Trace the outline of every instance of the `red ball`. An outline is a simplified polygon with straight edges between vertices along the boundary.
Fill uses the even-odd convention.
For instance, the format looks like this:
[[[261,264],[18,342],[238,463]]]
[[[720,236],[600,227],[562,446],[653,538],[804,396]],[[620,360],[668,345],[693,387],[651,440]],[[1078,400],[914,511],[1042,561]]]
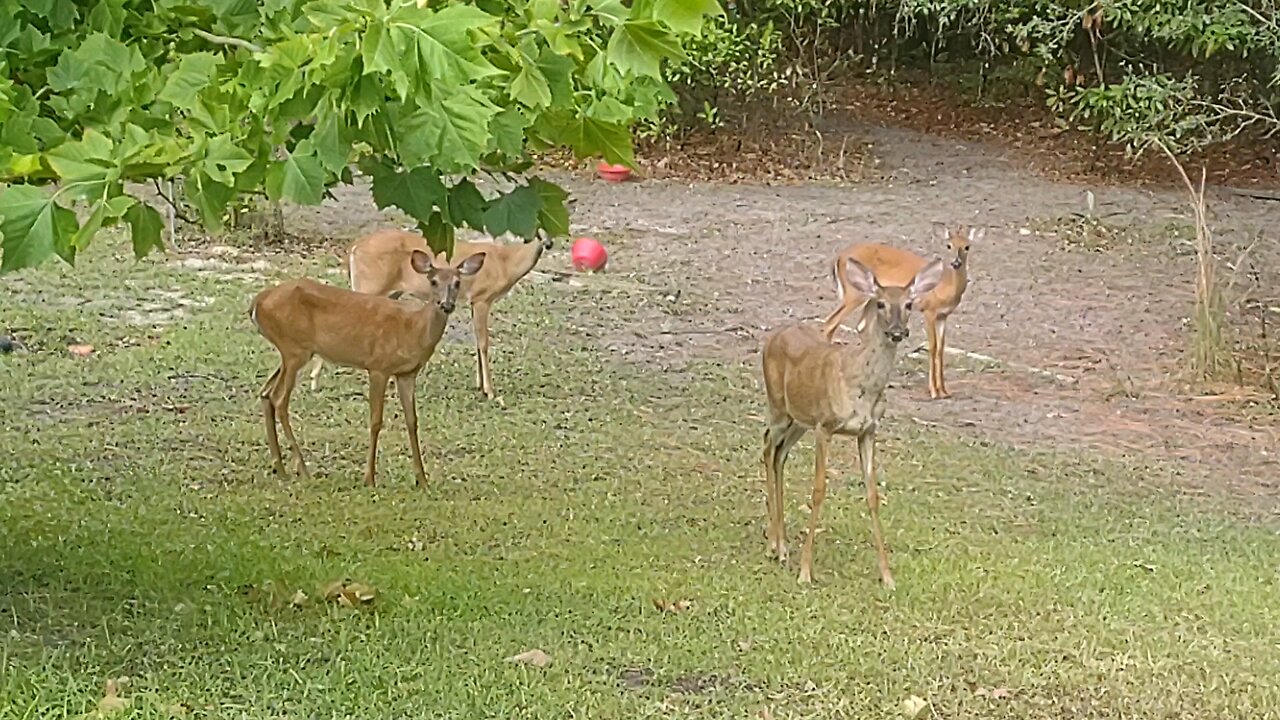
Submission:
[[[576,240],[571,247],[571,258],[574,268],[579,271],[587,270],[600,271],[605,268],[607,261],[607,252],[602,244],[592,238],[584,237]]]

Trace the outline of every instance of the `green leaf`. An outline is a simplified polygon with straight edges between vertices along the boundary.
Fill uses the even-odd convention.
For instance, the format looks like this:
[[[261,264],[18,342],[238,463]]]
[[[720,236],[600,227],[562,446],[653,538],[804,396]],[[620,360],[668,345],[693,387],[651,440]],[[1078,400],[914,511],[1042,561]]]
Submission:
[[[453,253],[455,236],[455,228],[446,221],[441,213],[437,211],[431,214],[426,221],[419,221],[418,227],[434,253],[445,252],[447,257],[451,257]]]
[[[480,231],[484,231],[484,216],[488,203],[480,192],[470,180],[465,178],[457,182],[448,192],[447,207],[447,219],[457,226],[465,225]]]
[[[208,176],[217,182],[227,186],[233,186],[235,182],[235,174],[242,172],[250,167],[253,162],[253,156],[236,145],[234,141],[227,135],[219,135],[206,145],[205,155],[201,167]]]
[[[322,201],[325,188],[325,171],[319,158],[312,154],[305,154],[295,151],[287,156],[284,160],[272,163],[266,174],[266,191],[269,199],[273,201],[288,200],[305,205],[315,205]]]
[[[454,90],[441,102],[427,104],[400,121],[398,130],[400,159],[406,166],[431,165],[445,172],[473,169],[488,146],[489,124],[498,110],[475,90]]]
[[[546,107],[552,103],[552,96],[550,87],[540,68],[536,65],[524,65],[511,83],[510,94],[512,98],[532,108]]]
[[[610,25],[618,25],[627,20],[630,12],[628,8],[623,4],[622,0],[591,0],[590,4],[592,13],[600,18]]]
[[[0,191],[0,246],[3,250],[3,256],[0,260],[0,273],[39,265],[56,253],[70,263],[74,262],[75,248],[71,241],[78,228],[76,217],[72,211],[58,204],[52,195],[37,187],[29,185],[12,185]]]
[[[438,172],[426,166],[416,168],[406,173],[390,171],[385,169],[372,173],[372,195],[378,207],[384,209],[391,206],[398,207],[420,223],[427,221],[436,208],[444,206],[446,202],[446,191]]]
[[[517,187],[510,192],[493,200],[484,215],[484,223],[486,232],[495,237],[508,232],[526,239],[533,239],[538,228],[538,214],[542,207],[542,198],[534,188],[526,185]]]
[[[634,157],[630,133],[622,125],[597,120],[585,115],[564,128],[561,134],[557,136],[561,141],[573,148],[579,156],[591,156],[602,155],[607,162],[623,164],[634,168]]]
[[[171,103],[177,107],[190,110],[196,107],[196,101],[199,95],[214,79],[221,60],[212,53],[199,52],[183,56],[179,62],[176,69],[168,78],[159,94],[159,99]]]
[[[666,58],[685,59],[685,55],[679,44],[671,34],[650,20],[629,20],[614,31],[607,46],[608,60],[622,72],[630,72],[639,76],[661,77],[660,68],[661,61]]]
[[[135,257],[140,259],[154,249],[163,250],[163,236],[164,222],[159,212],[154,208],[146,203],[138,202],[131,206],[125,214],[124,218],[130,228],[132,245]]]
[[[568,193],[558,185],[535,177],[528,179],[528,185],[540,196],[541,206],[538,212],[538,221],[541,228],[551,237],[568,236],[570,220],[567,205]]]
[[[716,17],[723,16],[723,10],[717,0],[657,0],[654,16],[678,33],[700,35],[705,17],[710,16]]]
[[[566,106],[574,103],[573,75],[577,66],[571,58],[553,52],[549,49],[544,49],[541,53],[538,60],[538,67],[548,84],[551,94],[553,104],[560,106]]]
[[[113,157],[114,145],[110,139],[93,129],[86,129],[81,140],[62,144],[46,154],[47,162],[63,182],[62,192],[75,199],[95,199],[103,196],[108,185],[119,177],[119,170]]]
[[[524,145],[524,132],[527,125],[526,117],[518,110],[513,108],[502,111],[492,118],[489,128],[490,142],[486,150],[499,152],[504,156],[511,159],[519,158],[523,155]]]
[[[324,114],[322,118],[309,138],[314,146],[316,155],[326,171],[336,174],[348,164],[351,148],[350,143],[342,144],[339,126],[340,117],[337,112],[329,112]]]
[[[223,227],[223,214],[235,193],[234,189],[209,177],[205,172],[197,171],[186,178],[182,185],[184,193],[199,212],[206,227],[217,231]]]

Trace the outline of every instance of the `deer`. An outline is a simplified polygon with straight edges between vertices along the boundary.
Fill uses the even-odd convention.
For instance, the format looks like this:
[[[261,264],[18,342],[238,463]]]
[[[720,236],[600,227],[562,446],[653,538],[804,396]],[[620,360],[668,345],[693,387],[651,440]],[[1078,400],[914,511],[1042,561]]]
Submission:
[[[476,347],[477,365],[476,384],[487,400],[495,397],[491,376],[490,359],[489,319],[492,305],[504,296],[536,266],[544,251],[552,247],[551,239],[542,242],[501,244],[491,243],[454,242],[454,257],[466,257],[475,252],[485,252],[487,259],[481,271],[472,278],[464,279],[462,291],[470,303]],[[422,283],[421,276],[412,269],[409,261],[414,251],[428,251],[427,242],[422,236],[408,231],[388,229],[372,233],[359,239],[350,246],[347,252],[349,280],[354,291],[382,295],[397,290],[411,290]],[[324,359],[317,357],[310,375],[312,390],[318,389]]]
[[[943,276],[943,262],[936,258],[899,285],[882,285],[870,269],[854,258],[847,258],[842,275],[863,300],[857,307],[857,343],[834,343],[818,326],[795,324],[770,332],[763,343],[762,361],[767,407],[762,459],[765,469],[767,523],[765,533],[770,553],[784,564],[788,556],[783,508],[784,491],[783,472],[787,457],[794,444],[811,429],[815,435],[815,472],[808,532],[801,555],[799,583],[812,583],[814,544],[827,486],[827,459],[830,442],[835,435],[856,437],[881,580],[888,589],[894,588],[879,517],[879,499],[874,456],[877,426],[885,410],[885,391],[899,344],[909,335],[908,320],[911,309],[938,286]]]
[[[375,486],[377,447],[388,383],[393,377],[403,409],[418,486],[427,484],[418,437],[415,397],[416,377],[433,355],[445,329],[464,278],[472,277],[484,267],[485,253],[473,253],[455,267],[450,265],[442,252],[434,258],[428,252],[414,251],[409,260],[414,271],[425,280],[410,291],[396,291],[390,296],[364,294],[326,284],[308,278],[292,280],[261,290],[251,302],[249,316],[261,335],[280,351],[280,364],[259,392],[275,474],[286,475],[276,428],[277,419],[284,432],[301,480],[311,477],[289,420],[289,402],[300,371],[316,355],[333,363],[366,370],[369,378],[370,442],[364,481],[367,486]]]
[[[933,223],[932,233],[935,240],[945,244],[950,260],[936,289],[913,306],[924,317],[929,357],[928,384],[931,400],[951,398],[944,379],[944,355],[948,319],[958,307],[968,286],[968,256],[972,242],[981,242],[985,236],[985,228],[949,227],[940,223]],[[892,285],[907,282],[930,262],[924,257],[911,251],[876,243],[861,243],[848,246],[838,252],[831,264],[831,275],[841,304],[824,320],[824,335],[830,340],[846,317],[857,307],[861,299],[853,290],[851,281],[842,274],[847,260],[854,259],[871,269],[880,282]]]

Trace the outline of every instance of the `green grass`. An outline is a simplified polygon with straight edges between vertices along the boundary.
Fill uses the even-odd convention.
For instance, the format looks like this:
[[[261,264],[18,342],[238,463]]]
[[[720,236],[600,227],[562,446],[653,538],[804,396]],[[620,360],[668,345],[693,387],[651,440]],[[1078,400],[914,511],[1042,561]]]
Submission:
[[[398,407],[389,401],[377,490],[360,485],[367,439],[363,376],[329,371],[318,394],[299,387],[293,417],[316,479],[305,483],[271,477],[256,392],[277,359],[246,318],[247,300],[266,280],[224,278],[154,261],[137,264],[95,250],[74,273],[51,266],[0,288],[1,323],[20,330],[31,351],[0,357],[0,579],[0,718],[76,718],[95,708],[106,679],[128,675],[126,717],[167,717],[176,705],[190,718],[430,717],[435,718],[697,717],[888,718],[914,693],[945,718],[1260,718],[1278,705],[1280,594],[1277,527],[1243,521],[1230,503],[1177,497],[1168,469],[1028,453],[908,427],[893,414],[880,446],[889,504],[882,511],[898,588],[889,594],[877,585],[852,441],[837,442],[812,588],[765,557],[755,369],[701,363],[678,375],[625,364],[594,348],[576,325],[629,322],[625,299],[549,284],[528,284],[499,307],[495,321],[495,380],[506,407],[482,403],[473,389],[469,344],[443,345],[418,391],[431,486],[415,489]],[[113,319],[157,290],[176,289],[211,302],[158,332]],[[798,447],[789,465],[788,530],[798,548],[812,459],[810,439]],[[380,594],[373,606],[355,611],[322,602],[319,588],[343,576],[372,585]],[[545,670],[508,663],[503,658],[538,647],[554,659]],[[277,260],[280,273],[318,273],[321,265]],[[653,599],[693,601],[686,613],[660,613]],[[68,338],[94,344],[94,358],[69,357]],[[288,602],[299,589],[312,599],[299,609]],[[1008,688],[1001,699],[979,691]]]

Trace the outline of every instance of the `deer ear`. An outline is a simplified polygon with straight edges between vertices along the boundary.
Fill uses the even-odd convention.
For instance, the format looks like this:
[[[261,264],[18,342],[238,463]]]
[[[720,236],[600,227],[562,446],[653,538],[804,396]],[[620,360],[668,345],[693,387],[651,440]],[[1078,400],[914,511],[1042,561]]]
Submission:
[[[932,236],[936,242],[947,242],[949,239],[949,231],[947,227],[944,223],[934,222],[931,224]]]
[[[846,275],[851,285],[859,294],[869,297],[874,296],[878,291],[880,287],[873,273],[864,265],[854,258],[848,258],[846,262]]]
[[[944,267],[941,259],[935,259],[917,273],[908,287],[910,298],[914,301],[932,291],[940,282],[942,278]]]
[[[984,227],[972,227],[969,231],[968,236],[970,242],[980,242],[985,238],[986,228]]]
[[[420,274],[429,274],[435,271],[431,257],[428,253],[415,249],[411,252],[410,259],[410,263],[414,271]]]
[[[486,257],[486,252],[477,252],[468,257],[458,266],[459,274],[463,276],[470,276],[475,274],[483,267]]]

